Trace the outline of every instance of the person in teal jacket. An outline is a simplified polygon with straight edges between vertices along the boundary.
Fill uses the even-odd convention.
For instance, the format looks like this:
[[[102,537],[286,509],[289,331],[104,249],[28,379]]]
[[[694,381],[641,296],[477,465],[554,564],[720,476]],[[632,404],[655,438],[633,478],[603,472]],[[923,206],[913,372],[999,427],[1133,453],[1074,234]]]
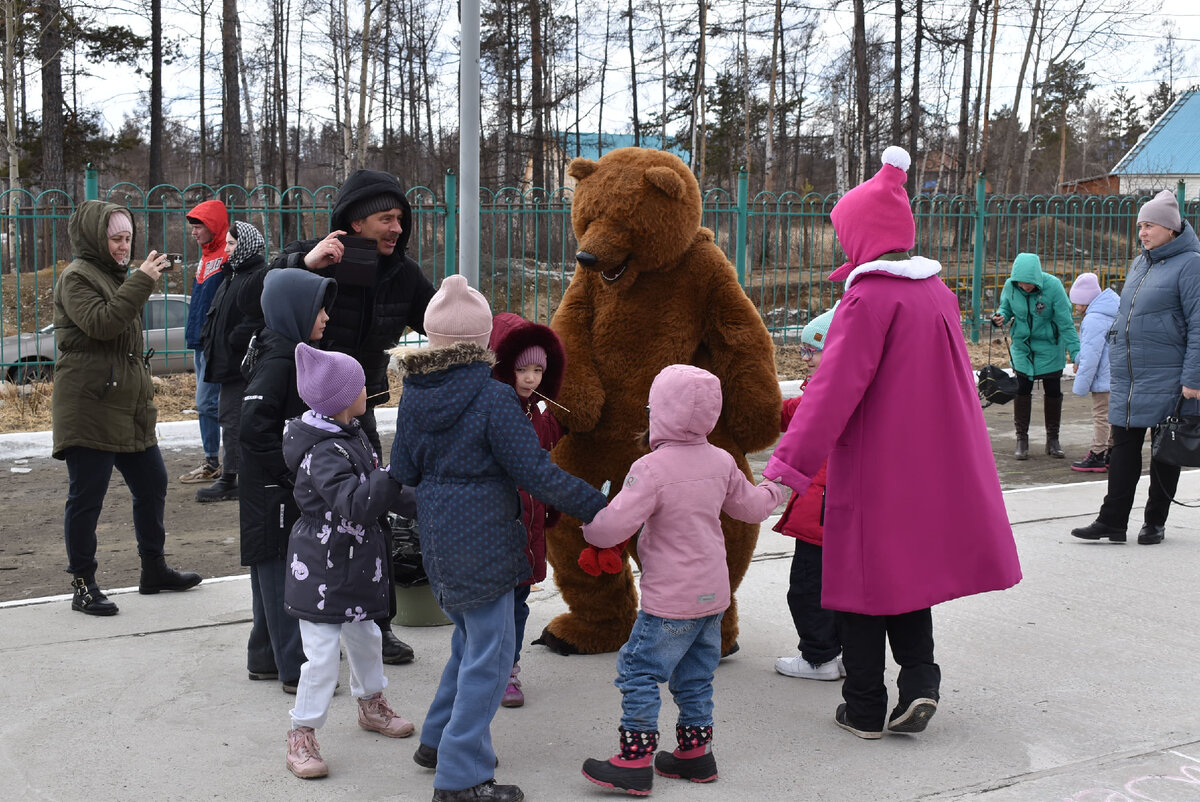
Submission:
[[[1010,358],[1018,381],[1018,390],[1014,402],[1014,419],[1017,443],[1015,457],[1019,460],[1028,459],[1028,430],[1032,408],[1033,381],[1041,380],[1044,392],[1044,413],[1047,455],[1058,459],[1065,456],[1058,439],[1063,401],[1061,378],[1068,356],[1074,363],[1081,345],[1073,323],[1071,303],[1061,281],[1056,277],[1042,271],[1039,256],[1031,253],[1018,253],[1002,292],[999,308],[991,320],[997,327],[1012,321]]]

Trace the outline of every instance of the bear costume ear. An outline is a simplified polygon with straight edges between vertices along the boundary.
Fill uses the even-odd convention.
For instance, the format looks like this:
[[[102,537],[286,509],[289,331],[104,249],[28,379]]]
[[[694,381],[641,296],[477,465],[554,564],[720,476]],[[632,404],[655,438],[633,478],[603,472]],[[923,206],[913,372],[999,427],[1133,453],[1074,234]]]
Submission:
[[[568,166],[567,173],[578,181],[587,178],[595,172],[598,166],[597,162],[586,158],[579,157],[572,160]]]
[[[683,198],[685,191],[684,183],[677,173],[669,167],[661,166],[655,166],[647,169],[644,175],[647,181],[652,185],[656,187],[668,197],[677,200]]]

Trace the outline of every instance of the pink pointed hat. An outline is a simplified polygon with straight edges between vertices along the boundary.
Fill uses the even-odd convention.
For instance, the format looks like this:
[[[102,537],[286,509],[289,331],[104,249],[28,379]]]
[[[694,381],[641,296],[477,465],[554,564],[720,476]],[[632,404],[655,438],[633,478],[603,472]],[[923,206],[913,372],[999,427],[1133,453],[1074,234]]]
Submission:
[[[882,155],[883,166],[874,176],[848,192],[836,203],[830,215],[839,243],[849,259],[828,277],[834,281],[844,281],[853,269],[886,253],[910,251],[915,243],[915,225],[905,185],[911,160],[907,151],[897,146],[889,146]]]

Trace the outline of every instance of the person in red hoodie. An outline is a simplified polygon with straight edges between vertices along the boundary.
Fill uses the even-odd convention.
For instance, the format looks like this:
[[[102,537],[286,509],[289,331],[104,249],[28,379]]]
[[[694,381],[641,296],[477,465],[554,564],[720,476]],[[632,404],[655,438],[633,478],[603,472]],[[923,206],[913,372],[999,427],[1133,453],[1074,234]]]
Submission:
[[[549,407],[561,388],[566,365],[565,349],[557,334],[547,326],[530,322],[513,313],[505,312],[494,317],[489,348],[496,356],[492,377],[515,388],[522,409],[537,433],[540,446],[549,452],[561,438],[564,431]],[[522,515],[528,536],[526,553],[532,572],[530,580],[516,588],[514,605],[515,645],[512,671],[500,705],[507,707],[522,707],[524,702],[519,665],[521,646],[529,613],[527,601],[533,584],[545,580],[547,572],[545,531],[556,524],[560,514],[521,488]]]
[[[202,484],[221,479],[219,460],[220,434],[218,415],[220,383],[205,381],[206,362],[202,346],[202,329],[212,300],[225,275],[221,268],[226,258],[226,239],[229,226],[228,211],[220,200],[203,201],[187,213],[186,217],[191,235],[201,249],[201,255],[195,270],[185,334],[186,347],[193,349],[196,383],[195,401],[205,459],[200,466],[179,478],[182,483]]]
[[[805,493],[793,493],[783,515],[772,530],[797,539],[790,572],[787,602],[799,639],[800,654],[792,657],[779,657],[775,663],[775,671],[786,676],[834,682],[846,676],[840,660],[841,644],[835,625],[834,612],[821,607],[823,532],[826,468],[823,464]],[[820,365],[822,351],[834,313],[833,308],[807,323],[800,336],[811,375]],[[808,384],[807,378],[800,388],[800,394],[785,401],[782,408],[781,431],[786,431]]]

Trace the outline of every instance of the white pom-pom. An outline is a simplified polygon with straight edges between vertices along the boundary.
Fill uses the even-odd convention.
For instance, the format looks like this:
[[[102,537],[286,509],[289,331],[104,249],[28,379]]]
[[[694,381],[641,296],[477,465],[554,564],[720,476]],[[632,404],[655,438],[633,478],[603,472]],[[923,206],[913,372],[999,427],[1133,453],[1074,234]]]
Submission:
[[[906,173],[911,163],[911,159],[909,153],[899,146],[888,146],[882,154],[882,160],[883,164],[889,164],[898,168]]]

